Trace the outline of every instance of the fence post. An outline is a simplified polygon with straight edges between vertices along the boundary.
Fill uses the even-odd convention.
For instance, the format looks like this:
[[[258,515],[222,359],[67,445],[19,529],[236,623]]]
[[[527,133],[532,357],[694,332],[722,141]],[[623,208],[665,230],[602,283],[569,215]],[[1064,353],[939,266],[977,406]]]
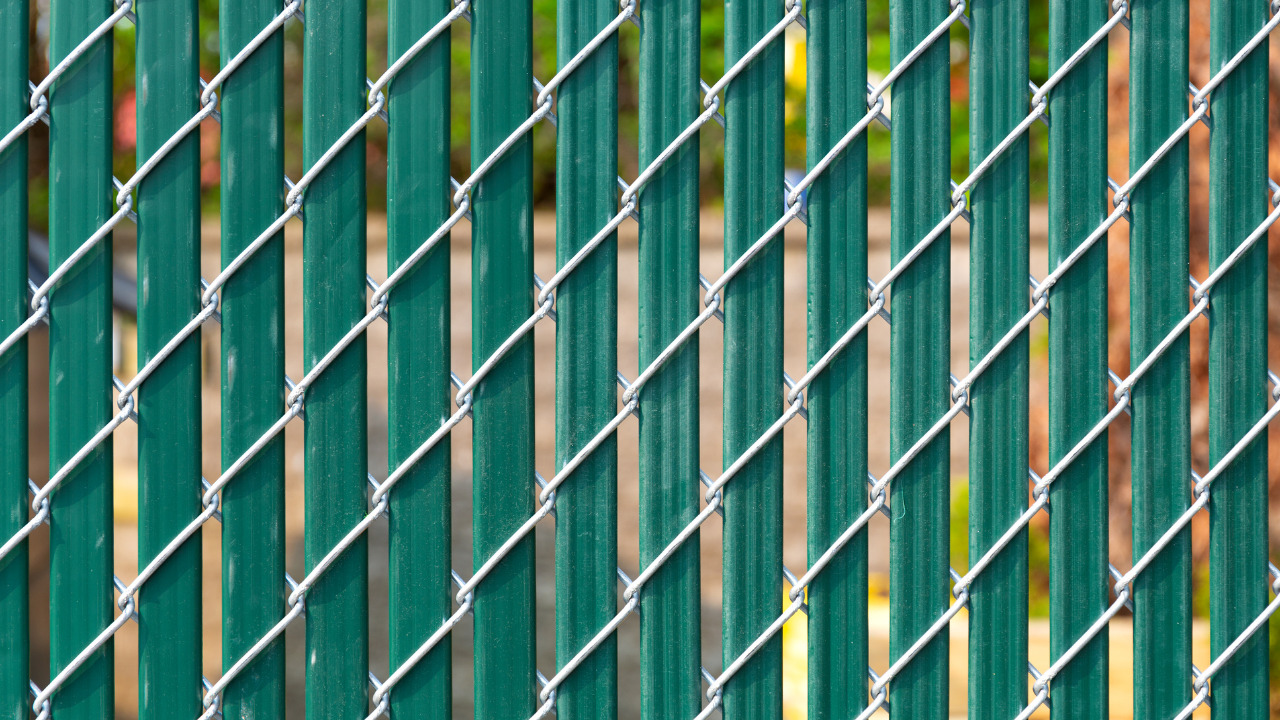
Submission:
[[[867,336],[864,330],[815,378],[807,393],[807,546],[809,562],[814,563],[866,507],[867,445]],[[816,179],[807,194],[808,363],[813,366],[866,310],[867,240],[867,129]],[[860,532],[808,587],[808,715],[815,720],[840,720],[856,716],[867,702],[867,532]],[[866,6],[860,0],[811,0],[806,6],[808,31],[806,44],[808,165],[811,169],[866,113]]]
[[[448,30],[401,70],[388,88],[387,244],[388,274],[393,273],[450,214],[449,148],[450,132],[450,39]],[[390,468],[395,469],[431,435],[454,410],[450,376],[450,238],[448,234],[391,291],[388,298],[388,412]],[[450,438],[447,434],[390,492],[388,512],[390,657],[392,669],[400,666],[450,615],[452,607],[450,541]],[[451,635],[447,635],[391,692],[392,716],[444,720],[451,717]],[[394,62],[450,10],[449,0],[394,0],[389,4],[388,63]]]
[[[0,151],[0,342],[16,330],[28,317],[27,290],[28,250],[27,137],[24,132],[7,149]],[[24,337],[0,356],[0,424],[7,429],[0,436],[0,537],[6,540],[21,530],[30,518],[28,485],[27,342]],[[0,561],[0,717],[26,718],[28,714],[29,646],[28,558],[25,540]],[[0,66],[7,69],[0,78],[0,132],[6,133],[29,115],[28,64],[29,2],[12,2],[0,17]]]
[[[1029,234],[1028,136],[1024,133],[983,176],[969,193],[972,216],[970,239],[970,366],[975,366],[1028,310]],[[1028,462],[1028,334],[1025,330],[970,388],[969,562],[985,554],[1027,508],[1026,473]],[[1027,692],[1028,592],[1027,535],[1024,529],[975,580],[970,590],[968,697],[970,719],[1005,720],[1016,716],[1025,707]],[[974,0],[970,12],[970,168],[976,167],[1028,114],[1028,7],[1025,0]]]
[[[1209,311],[1209,431],[1211,464],[1217,464],[1267,409],[1267,243],[1265,234],[1212,289]],[[1268,140],[1268,41],[1264,41],[1211,95],[1209,234],[1210,265],[1218,267],[1267,216],[1266,196]],[[1210,598],[1211,656],[1216,658],[1266,606],[1269,597],[1264,582],[1268,543],[1268,445],[1262,438],[1245,449],[1213,483],[1210,504]],[[1268,641],[1262,631],[1242,646],[1211,680],[1214,720],[1239,720],[1268,716]],[[1267,4],[1236,0],[1218,0],[1212,4],[1210,66],[1215,73],[1269,20]]]
[[[890,505],[893,509],[890,537],[891,588],[890,655],[892,663],[917,641],[949,606],[949,429],[942,431],[891,483]],[[948,228],[894,281],[892,292],[890,445],[894,463],[949,409],[950,232]],[[895,82],[892,91],[891,256],[895,265],[932,230],[950,208],[950,173],[949,48],[946,34],[927,49]],[[938,720],[948,715],[948,633],[940,633],[890,683],[890,703],[900,717]],[[896,65],[948,15],[947,0],[891,4],[890,27],[891,63]]]
[[[1107,352],[1107,249],[1104,237],[1081,257],[1051,290],[1049,330],[1049,464],[1060,461],[1108,411]],[[1049,270],[1055,269],[1107,216],[1106,43],[1099,44],[1069,73],[1050,94],[1049,165]],[[1051,493],[1053,506],[1064,510],[1050,513],[1050,655],[1056,661],[1106,609],[1109,600],[1107,486],[1107,434],[1105,430],[1054,482]],[[1104,628],[1052,681],[1054,720],[1099,718],[1108,716],[1108,633]],[[1107,20],[1110,3],[1105,0],[1050,0],[1050,72],[1056,70]]]
[[[138,567],[145,567],[201,511],[200,337],[195,333],[171,353],[138,390]],[[143,368],[199,311],[199,128],[174,147],[139,185],[137,252],[138,284],[138,366]],[[162,564],[139,597],[139,717],[143,720],[199,715],[201,708],[201,533],[196,533]],[[139,163],[147,160],[193,116],[199,106],[198,17],[196,0],[139,0],[136,8],[137,152]]]
[[[780,232],[724,289],[723,466],[728,467],[777,420],[782,411],[782,307],[783,239]],[[778,617],[782,601],[782,438],[775,437],[724,488],[722,661],[727,667]],[[783,213],[783,44],[777,38],[725,89],[724,262],[726,269],[766,233]],[[781,718],[781,634],[775,634],[724,689],[724,717],[729,720]],[[725,68],[729,69],[782,18],[783,4],[775,0],[725,2]]]
[[[304,366],[309,371],[366,315],[366,205],[364,132],[344,147],[305,192],[306,205],[303,238]],[[306,391],[305,434],[305,561],[309,571],[366,515],[367,465],[366,337],[361,333]],[[307,663],[306,708],[308,717],[359,718],[367,712],[368,655],[367,536],[362,534],[312,587],[306,598]],[[365,110],[366,84],[365,2],[311,0],[307,5],[304,47],[304,159],[310,169]]]
[[[1187,313],[1189,260],[1188,140],[1184,136],[1132,192],[1130,238],[1130,311],[1131,368],[1136,367]],[[1190,477],[1189,336],[1184,332],[1133,388],[1132,423],[1132,553],[1136,562],[1187,509]],[[1134,720],[1155,720],[1171,717],[1184,705],[1191,668],[1190,528],[1185,528],[1133,582],[1134,631]],[[1139,0],[1133,5],[1130,52],[1130,172],[1137,171],[1188,116],[1188,6],[1183,0]]]
[[[282,231],[256,252],[221,288],[221,467],[228,468],[282,415],[284,391],[284,252]],[[285,611],[284,436],[276,435],[222,491],[222,669],[228,670],[279,620]],[[279,216],[283,208],[283,32],[277,30],[221,87],[220,256],[225,268]],[[283,717],[285,710],[285,649],[282,637],[266,648],[222,693],[224,717]],[[219,5],[220,55],[225,66],[281,10],[278,0],[222,0]]]
[[[641,192],[638,259],[639,291],[639,362],[642,369],[648,366],[700,311],[698,276],[699,213],[698,182],[699,139],[696,133],[671,156]],[[677,350],[639,393],[639,545],[641,568],[646,567],[699,512],[698,343],[690,341]],[[700,571],[698,534],[694,534],[660,568],[641,591],[641,716],[646,720],[693,717],[701,710]],[[699,113],[700,6],[683,0],[644,0],[640,41],[639,104],[639,165],[646,168]]]
[[[478,368],[532,312],[532,140],[526,132],[472,189],[472,342],[473,368]],[[473,563],[478,569],[534,511],[533,382],[533,342],[526,334],[473,390]],[[528,717],[536,709],[534,536],[530,534],[512,549],[475,591],[475,713],[477,720],[510,720]],[[532,59],[532,0],[475,0],[472,9],[472,61],[471,90],[472,168],[484,161],[531,113]]]
[[[113,619],[112,440],[108,437],[82,459],[51,497],[50,538],[50,677],[55,676],[92,642]],[[49,175],[50,267],[57,267],[110,218],[115,193],[111,172],[112,144],[112,34],[107,33],[53,85],[50,95]],[[111,395],[112,351],[111,234],[106,235],[88,252],[50,295],[49,473],[54,474],[101,429],[115,411]],[[112,715],[114,702],[114,643],[108,640],[51,699],[52,713],[61,720],[95,720]],[[109,15],[112,3],[102,0],[54,0],[51,4],[50,66],[55,66]]]
[[[565,279],[556,292],[556,467],[572,459],[617,413],[617,233],[613,233]],[[617,612],[617,448],[615,435],[596,448],[558,491],[556,526],[556,656],[559,667],[571,660]],[[561,159],[556,170],[556,267],[563,267],[617,212],[617,110],[618,42],[616,33],[565,79],[557,94],[557,156]],[[615,717],[618,711],[616,634],[599,647],[558,689],[557,716],[566,720]],[[558,66],[564,66],[617,15],[617,0],[558,0],[556,25]]]

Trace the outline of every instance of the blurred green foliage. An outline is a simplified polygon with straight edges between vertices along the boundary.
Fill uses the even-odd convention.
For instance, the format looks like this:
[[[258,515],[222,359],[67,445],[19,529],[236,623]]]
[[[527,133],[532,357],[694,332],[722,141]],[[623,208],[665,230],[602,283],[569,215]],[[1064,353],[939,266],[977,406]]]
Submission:
[[[124,20],[114,31],[115,141],[114,172],[122,180],[131,175],[136,165],[132,131],[135,32],[132,24]],[[639,173],[636,149],[639,31],[628,23],[619,31],[619,174],[628,179]],[[452,28],[452,173],[460,179],[469,173],[470,60],[468,25],[459,22]],[[285,121],[286,173],[295,179],[302,174],[302,65],[303,27],[293,21],[285,26]],[[952,176],[959,181],[969,169],[968,67],[968,30],[958,23],[950,32],[952,68],[951,137]],[[48,229],[47,129],[39,124],[30,133],[30,224],[38,230]],[[800,171],[805,165],[805,111],[803,73],[790,73],[786,79],[786,166]],[[702,77],[711,83],[723,73],[724,0],[701,0]],[[869,80],[874,84],[890,70],[889,0],[867,0]],[[556,0],[534,0],[534,75],[549,80],[557,68],[555,26]],[[1047,531],[1034,522],[1029,529],[1030,615],[1048,616],[1048,545]],[[889,202],[890,143],[888,131],[873,123],[868,134],[868,182],[870,203],[881,206]],[[554,200],[555,135],[553,127],[543,122],[534,132],[534,193],[544,206]],[[701,191],[706,205],[718,205],[721,197],[722,129],[710,123],[701,136]],[[371,211],[385,206],[386,127],[376,121],[368,127],[368,192]],[[1042,83],[1048,76],[1048,0],[1030,0],[1030,74],[1033,82]],[[952,565],[958,569],[968,568],[968,482],[962,478],[953,484],[951,528]],[[199,0],[201,76],[209,80],[219,69],[218,0]],[[387,67],[387,0],[368,0],[368,75],[375,78]],[[208,120],[201,129],[204,198],[207,210],[217,212],[218,127]],[[32,6],[32,77],[43,77],[47,70],[48,4],[37,2]],[[1048,134],[1037,124],[1030,133],[1031,190],[1033,199],[1044,200]],[[1280,613],[1269,624],[1273,687],[1280,689]],[[1201,617],[1208,615],[1208,569],[1196,568],[1194,611]],[[1033,341],[1033,352],[1042,357],[1045,341],[1038,335]],[[802,42],[802,35],[790,33],[787,42]],[[1280,694],[1273,703],[1280,712]]]
[[[1269,645],[1269,667],[1271,711],[1271,717],[1280,716],[1280,613],[1272,615],[1268,623]]]
[[[628,23],[619,30],[619,175],[629,179],[639,172],[636,141],[638,125],[639,29]],[[135,32],[131,22],[121,22],[114,33],[116,120],[115,173],[121,180],[131,175],[136,163],[132,137]],[[471,166],[469,147],[469,26],[457,22],[452,31],[452,119],[453,175],[463,178]],[[286,174],[296,179],[302,172],[301,124],[303,27],[292,21],[285,26],[285,62]],[[950,32],[952,66],[951,147],[953,177],[958,180],[968,173],[968,31],[959,23]],[[786,78],[786,157],[788,169],[805,169],[805,124],[803,32],[793,26],[786,36],[789,57],[796,60]],[[534,74],[543,81],[550,79],[557,69],[555,21],[556,0],[531,0],[534,7]],[[702,77],[711,83],[723,73],[724,0],[699,0],[702,5]],[[874,84],[889,70],[889,0],[867,0],[869,77]],[[705,205],[719,205],[722,191],[723,130],[710,123],[701,135],[701,189]],[[539,204],[550,204],[554,198],[555,130],[545,122],[534,131],[534,193]],[[889,201],[890,134],[876,124],[869,130],[869,194],[872,204],[883,205]],[[382,208],[385,201],[386,127],[375,121],[367,130],[369,203],[372,210]],[[386,29],[388,0],[368,0],[368,75],[376,78],[387,66]],[[200,8],[200,45],[202,76],[210,79],[219,67],[218,0],[197,0]],[[1031,76],[1038,83],[1047,76],[1047,0],[1031,0]],[[207,209],[217,209],[218,127],[207,120],[202,129],[202,175]],[[47,193],[43,165],[44,144],[41,127],[33,132],[32,224],[46,226]],[[33,12],[32,76],[42,76],[46,70],[47,6],[38,3]],[[1032,197],[1043,198],[1047,138],[1042,126],[1032,130]]]

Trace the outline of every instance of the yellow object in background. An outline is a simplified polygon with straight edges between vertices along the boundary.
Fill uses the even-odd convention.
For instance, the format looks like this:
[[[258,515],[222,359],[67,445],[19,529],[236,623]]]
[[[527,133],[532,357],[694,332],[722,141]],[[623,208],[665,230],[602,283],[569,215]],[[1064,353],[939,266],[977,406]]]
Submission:
[[[782,626],[782,673],[783,715],[784,720],[807,720],[807,616],[802,612],[798,612]],[[783,597],[783,608],[787,607],[791,602],[784,590]]]
[[[789,87],[803,91],[806,86],[806,76],[807,72],[805,32],[791,32],[794,26],[785,33],[784,68],[785,82]]]
[[[784,107],[784,121],[789,124],[796,120],[803,112],[804,106],[803,94],[805,90],[807,73],[805,33],[793,24],[784,35],[784,81],[786,88],[786,101]]]

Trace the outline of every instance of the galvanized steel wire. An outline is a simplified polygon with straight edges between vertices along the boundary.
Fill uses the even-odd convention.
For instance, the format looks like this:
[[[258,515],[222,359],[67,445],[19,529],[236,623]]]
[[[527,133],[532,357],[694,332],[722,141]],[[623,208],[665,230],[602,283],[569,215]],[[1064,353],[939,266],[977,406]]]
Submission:
[[[555,319],[555,290],[625,222],[644,213],[643,188],[711,120],[724,124],[721,95],[791,25],[804,25],[800,1],[786,0],[784,16],[712,84],[704,83],[703,111],[629,183],[618,178],[621,193],[617,213],[546,281],[535,277],[534,311],[464,380],[454,375],[456,411],[381,482],[370,475],[369,512],[299,581],[286,577],[288,612],[215,682],[206,680],[203,718],[218,717],[221,692],[305,611],[308,589],[375,523],[388,514],[388,496],[425,455],[472,413],[475,387],[546,318]],[[890,129],[889,90],[906,69],[965,19],[965,0],[953,0],[950,13],[877,84],[868,84],[867,111],[801,180],[784,188],[785,212],[715,280],[703,279],[704,308],[633,380],[617,374],[622,391],[618,413],[549,479],[538,478],[538,509],[466,579],[454,572],[456,610],[384,681],[371,675],[371,719],[388,714],[395,686],[468,615],[492,570],[555,509],[557,490],[571,482],[575,471],[638,409],[640,394],[655,374],[713,318],[720,318],[729,284],[796,219],[804,220],[804,192],[876,121]],[[799,379],[782,378],[786,409],[755,442],[716,476],[702,475],[705,506],[634,579],[620,569],[622,609],[548,679],[542,676],[536,719],[554,712],[558,689],[637,609],[647,583],[711,516],[734,510],[724,506],[724,487],[797,416],[806,417],[805,391],[877,316],[890,323],[886,295],[895,280],[959,219],[968,219],[968,193],[1008,149],[1027,135],[1036,122],[1052,119],[1053,89],[1120,25],[1127,25],[1128,2],[1115,0],[1111,17],[1040,86],[1031,86],[1030,111],[962,181],[952,183],[951,205],[939,222],[880,279],[869,281],[867,309]],[[335,360],[385,314],[396,285],[471,212],[471,191],[490,169],[543,121],[555,123],[555,90],[627,22],[638,22],[639,0],[621,0],[617,15],[545,84],[535,84],[534,111],[463,180],[454,182],[453,212],[383,283],[370,280],[369,311],[296,382],[286,378],[286,409],[274,424],[217,478],[204,484],[200,513],[128,583],[116,578],[118,616],[42,689],[32,683],[33,710],[41,719],[50,717],[50,701],[77,669],[137,614],[136,597],[156,571],[210,520],[220,520],[219,494],[255,456],[305,411],[307,391]],[[764,631],[716,677],[704,671],[707,701],[698,718],[708,717],[723,703],[723,690],[792,616],[807,611],[805,590],[877,513],[888,515],[888,490],[894,479],[960,415],[969,412],[969,393],[976,380],[1051,306],[1055,284],[1129,212],[1131,193],[1196,123],[1207,122],[1210,95],[1280,24],[1280,3],[1271,3],[1272,18],[1201,88],[1190,87],[1190,115],[1122,185],[1112,181],[1113,211],[1042,280],[1031,279],[1028,310],[963,377],[952,379],[951,407],[878,478],[869,477],[869,505],[801,575],[786,571],[788,605]],[[220,323],[218,291],[293,218],[303,216],[307,189],[375,118],[387,119],[385,89],[424,48],[470,16],[470,0],[456,0],[452,10],[368,85],[367,109],[295,183],[285,177],[285,211],[201,290],[201,310],[126,383],[116,379],[118,412],[43,485],[32,484],[31,520],[0,546],[1,560],[49,518],[50,498],[78,465],[136,413],[136,391],[178,347],[212,320]],[[1272,211],[1204,281],[1191,280],[1193,306],[1141,363],[1122,379],[1115,375],[1114,406],[1043,476],[1030,471],[1032,502],[1018,519],[963,575],[952,570],[954,601],[913,644],[882,672],[869,671],[871,702],[858,717],[862,720],[886,705],[891,681],[967,606],[974,581],[1051,502],[1055,480],[1132,405],[1132,388],[1210,306],[1214,286],[1280,218],[1280,186],[1270,183]],[[217,91],[251,54],[293,19],[302,20],[302,0],[293,0],[202,87],[199,110],[124,182],[116,181],[115,213],[39,285],[31,285],[30,317],[0,342],[0,357],[49,316],[49,293],[120,223],[135,218],[133,192],[142,180],[207,118],[219,119]],[[1017,719],[1027,718],[1050,700],[1054,677],[1131,602],[1133,582],[1210,501],[1213,482],[1280,415],[1280,385],[1272,374],[1271,407],[1207,473],[1193,476],[1193,503],[1124,574],[1112,567],[1114,602],[1044,671],[1030,666],[1033,698]],[[131,0],[120,0],[115,10],[40,82],[32,85],[29,115],[0,140],[0,152],[49,115],[48,89],[84,54],[132,12]],[[1278,597],[1211,663],[1188,680],[1191,699],[1178,717],[1184,719],[1207,700],[1210,679],[1280,606]],[[1271,565],[1273,592],[1280,592],[1280,571]]]

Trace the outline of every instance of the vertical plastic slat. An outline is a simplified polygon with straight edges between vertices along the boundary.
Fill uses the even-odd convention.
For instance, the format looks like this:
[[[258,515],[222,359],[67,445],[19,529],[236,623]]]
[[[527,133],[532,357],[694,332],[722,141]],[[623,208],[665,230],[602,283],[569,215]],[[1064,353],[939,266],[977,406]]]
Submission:
[[[1264,41],[1211,95],[1209,260],[1215,269],[1261,223],[1268,211],[1265,193],[1268,149],[1268,43]],[[1209,409],[1210,461],[1215,465],[1267,409],[1267,243],[1264,235],[1212,289],[1210,306]],[[1210,499],[1211,655],[1216,658],[1266,606],[1269,596],[1264,582],[1268,540],[1267,442],[1261,439],[1251,445],[1213,482]],[[1259,633],[1241,647],[1211,680],[1214,719],[1221,720],[1261,719],[1268,716],[1268,651],[1266,633]],[[1267,5],[1239,0],[1219,0],[1212,5],[1210,67],[1216,71],[1232,58],[1268,19]]]
[[[478,368],[532,313],[532,141],[526,132],[473,188],[472,268],[473,368]],[[473,495],[473,557],[477,568],[534,512],[533,383],[533,343],[528,334],[513,347],[474,390]],[[477,720],[504,720],[531,715],[535,708],[535,646],[534,539],[531,534],[511,550],[475,592],[475,713]],[[530,115],[532,107],[532,10],[530,0],[475,0],[472,9],[472,79],[471,86],[472,168],[477,167]]]
[[[230,467],[281,415],[284,389],[284,323],[283,236],[278,234],[254,254],[221,288],[221,368],[222,468]],[[220,92],[221,137],[221,264],[225,268],[281,214],[283,194],[283,38],[279,30],[224,82]],[[283,436],[277,436],[222,490],[222,667],[225,672],[279,620],[285,610],[284,465]],[[269,646],[224,690],[222,704],[225,717],[282,717],[285,712],[283,638]],[[220,55],[225,65],[280,11],[276,0],[224,0],[219,7]]]
[[[669,158],[640,195],[639,248],[639,367],[647,367],[700,311],[698,272],[698,137],[696,133]],[[699,511],[698,343],[690,341],[673,354],[640,392],[639,433],[639,548],[642,567],[649,564]],[[699,542],[696,533],[650,579],[641,595],[641,716],[647,720],[693,717],[701,707],[700,649]],[[684,0],[646,0],[641,28],[639,88],[639,155],[642,168],[652,162],[699,113],[700,7]]]
[[[109,437],[81,460],[52,496],[50,526],[50,661],[51,678],[69,664],[111,622],[114,617],[112,511],[112,442]],[[83,257],[50,296],[49,423],[51,474],[58,470],[99,431],[116,410],[111,394],[112,353],[111,236],[105,236]],[[112,34],[108,32],[54,84],[50,96],[50,265],[57,268],[109,218],[114,208],[111,163]],[[114,643],[110,641],[92,655],[52,698],[52,713],[61,720],[97,720],[113,713]],[[106,18],[112,9],[108,0],[54,0],[51,4],[50,65],[55,66]]]
[[[366,313],[365,145],[362,133],[345,146],[305,192],[303,293],[304,297],[304,358],[307,371],[316,365]],[[367,465],[366,342],[363,333],[327,368],[306,393],[305,432],[305,560],[310,571],[366,514]],[[308,717],[348,718],[366,714],[368,654],[367,538],[362,534],[313,586],[306,598],[307,663],[306,708]],[[307,6],[304,48],[304,152],[306,167],[311,167],[365,110],[365,3],[337,0],[312,0]]]
[[[894,282],[892,292],[890,446],[894,462],[908,449],[950,408],[949,366],[950,286],[950,229],[943,232]],[[949,606],[949,430],[942,431],[891,484],[891,538],[890,657],[895,662]],[[950,127],[948,43],[945,36],[930,46],[894,83],[891,176],[891,257],[896,264],[929,233],[950,209],[949,164]],[[891,682],[890,703],[896,716],[923,719],[948,717],[948,634],[941,633]],[[891,4],[890,41],[892,62],[896,64],[947,16],[948,4],[943,0]]]
[[[449,32],[445,32],[402,70],[389,87],[388,174],[387,181],[388,273],[394,272],[450,214],[449,153]],[[393,469],[423,443],[454,410],[450,378],[450,250],[448,234],[390,291],[388,314],[389,461]],[[399,667],[438,627],[451,612],[452,600],[450,569],[450,439],[447,435],[394,487],[389,496],[389,605],[391,668]],[[451,716],[451,636],[447,636],[398,684],[391,695],[393,716],[445,720]],[[389,58],[394,62],[451,9],[448,0],[394,0],[389,6]]]
[[[820,557],[865,508],[867,465],[867,337],[861,332],[808,389],[807,536],[810,563]],[[818,178],[808,191],[808,363],[815,363],[866,310],[867,242],[866,131]],[[816,720],[843,720],[857,715],[867,702],[867,534],[860,532],[808,588],[808,714]],[[808,29],[806,50],[808,165],[815,165],[866,113],[866,4],[855,0],[813,0],[806,6]]]
[[[1131,367],[1136,367],[1187,313],[1189,260],[1188,143],[1184,137],[1132,192],[1130,243],[1130,311]],[[1132,425],[1132,476],[1133,558],[1140,558],[1188,507],[1190,479],[1189,338],[1184,332],[1133,388]],[[1170,717],[1184,705],[1191,668],[1190,528],[1185,528],[1134,581],[1134,720],[1156,720]],[[1188,43],[1189,14],[1185,0],[1154,0],[1135,3],[1132,12],[1130,55],[1130,171],[1136,170],[1187,119]]]
[[[556,468],[571,460],[617,414],[617,234],[612,234],[567,277],[557,290],[556,363]],[[617,437],[611,437],[594,450],[557,492],[556,541],[556,663],[563,667],[617,612]],[[557,267],[565,265],[617,212],[617,36],[601,45],[559,88],[557,100],[557,156],[561,158],[556,175]],[[615,635],[598,648],[558,689],[557,715],[564,720],[614,717],[617,713],[617,648]],[[617,14],[617,0],[559,0],[557,7],[557,57],[561,68]]]
[[[971,190],[970,277],[970,366],[976,365],[1028,310],[1029,232],[1028,140],[1024,134],[987,172]],[[969,542],[971,563],[986,553],[1027,508],[1028,419],[1028,337],[1025,331],[971,387]],[[1028,592],[1027,537],[1024,530],[975,580],[970,591],[969,718],[1009,719],[1025,708],[1027,693]],[[1028,114],[1028,7],[1025,0],[977,0],[972,4],[970,26],[970,168],[976,167]]]
[[[25,338],[0,356],[0,424],[7,429],[0,436],[0,545],[26,525],[30,516],[28,487],[27,346]],[[27,294],[27,142],[25,134],[0,153],[0,341],[9,336],[28,317]],[[28,558],[25,541],[0,560],[0,717],[27,718],[28,710],[29,649]],[[6,69],[0,76],[0,132],[8,132],[28,115],[28,53],[29,5],[25,2],[12,3],[0,17],[0,66]]]
[[[776,237],[724,288],[724,356],[723,455],[725,467],[736,460],[777,420],[782,410],[782,237]],[[782,440],[778,436],[759,452],[724,489],[723,662],[728,665],[778,617],[782,600]],[[724,251],[727,268],[773,225],[783,211],[783,42],[775,40],[725,91]],[[724,717],[733,720],[776,718],[781,717],[781,635],[775,635],[724,689]],[[725,3],[725,65],[729,68],[782,18],[782,3],[771,0],[750,0]]]
[[[1059,462],[1108,411],[1107,350],[1107,273],[1105,240],[1100,240],[1056,283],[1050,295],[1049,344],[1049,463]],[[1049,165],[1049,271],[1057,267],[1104,219],[1108,211],[1106,157],[1106,43],[1094,48],[1050,94]],[[1050,513],[1050,658],[1059,658],[1106,609],[1110,596],[1107,547],[1107,435],[1105,431],[1053,482],[1051,498],[1055,512]],[[1052,681],[1054,720],[1094,719],[1107,716],[1108,640],[1104,629]],[[1050,68],[1058,68],[1107,20],[1109,7],[1107,0],[1050,0]]]
[[[138,390],[139,444],[139,566],[145,566],[201,511],[200,339],[198,333],[188,338],[168,356]],[[139,367],[147,364],[199,311],[199,129],[171,150],[138,187],[138,319]],[[139,598],[139,719],[147,720],[200,714],[201,658],[201,535],[197,532],[158,569]],[[200,96],[196,0],[139,0],[136,41],[138,158],[149,158],[195,114]]]

